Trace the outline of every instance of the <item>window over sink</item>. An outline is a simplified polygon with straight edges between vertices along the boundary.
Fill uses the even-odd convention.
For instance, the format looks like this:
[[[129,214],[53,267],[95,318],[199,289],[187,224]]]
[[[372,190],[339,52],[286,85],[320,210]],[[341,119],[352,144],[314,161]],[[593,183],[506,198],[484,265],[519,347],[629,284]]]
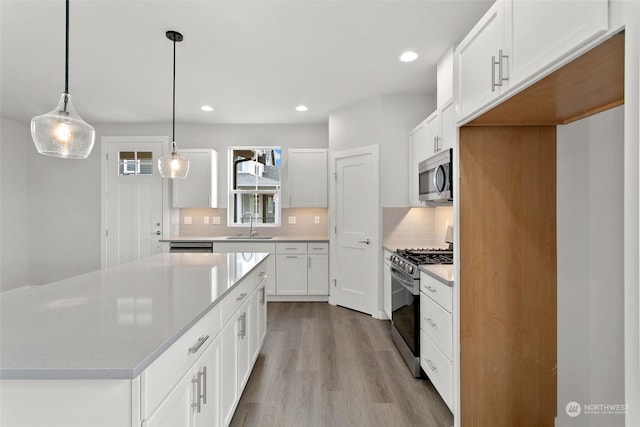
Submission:
[[[266,147],[229,147],[229,157],[228,226],[249,226],[252,221],[254,226],[279,226],[281,218],[280,206],[281,178],[281,147],[264,146]]]

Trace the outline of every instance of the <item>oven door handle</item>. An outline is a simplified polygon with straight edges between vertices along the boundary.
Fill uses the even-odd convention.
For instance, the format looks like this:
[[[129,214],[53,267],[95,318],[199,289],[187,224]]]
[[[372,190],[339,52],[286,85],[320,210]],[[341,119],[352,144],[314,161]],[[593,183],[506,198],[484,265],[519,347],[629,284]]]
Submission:
[[[399,272],[399,270],[392,268],[391,267],[392,278],[394,278],[399,281],[401,285],[407,289],[410,293],[414,295],[418,295],[420,293],[415,293],[415,287],[413,283],[413,280],[408,280],[404,278],[404,274]]]

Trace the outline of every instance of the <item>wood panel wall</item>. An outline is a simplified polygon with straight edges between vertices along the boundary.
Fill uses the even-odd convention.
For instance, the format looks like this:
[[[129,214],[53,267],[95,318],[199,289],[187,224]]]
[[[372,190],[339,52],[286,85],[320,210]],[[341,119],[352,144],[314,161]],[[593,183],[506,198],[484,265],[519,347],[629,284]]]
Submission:
[[[461,426],[522,427],[553,426],[556,413],[556,161],[556,126],[489,127],[460,127],[460,278],[461,330],[460,353],[461,381]]]

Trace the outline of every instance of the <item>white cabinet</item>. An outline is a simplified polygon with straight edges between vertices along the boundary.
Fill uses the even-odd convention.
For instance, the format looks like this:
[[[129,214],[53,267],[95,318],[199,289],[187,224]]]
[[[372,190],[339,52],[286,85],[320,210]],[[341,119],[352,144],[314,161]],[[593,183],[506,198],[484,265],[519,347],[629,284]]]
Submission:
[[[308,243],[308,295],[328,295],[329,291],[329,265],[328,244],[324,243]]]
[[[172,199],[174,208],[215,208],[218,206],[217,202],[217,151],[210,149],[181,149],[179,153],[189,161],[189,171],[186,179],[173,179],[173,195]]]
[[[239,400],[238,381],[238,337],[240,329],[240,317],[242,312],[238,311],[222,331],[221,338],[221,372],[220,379],[222,392],[221,396],[220,408],[223,425],[228,425],[232,419],[237,400]]]
[[[422,205],[419,199],[418,186],[418,167],[419,163],[429,157],[430,153],[427,134],[427,126],[426,119],[412,130],[409,136],[410,152],[409,158],[410,162],[409,175],[409,189],[410,193],[409,198],[409,206],[413,207],[422,206]]]
[[[441,138],[441,124],[440,115],[438,110],[436,110],[426,119],[427,131],[427,157],[430,157],[434,154],[438,152],[438,145]]]
[[[449,408],[453,411],[453,327],[452,304],[452,288],[435,278],[421,271],[420,276],[420,362],[421,366]]]
[[[564,58],[608,30],[608,0],[543,1],[535,0],[497,0],[456,48],[454,58],[458,68],[457,107],[457,122],[462,123],[497,99],[541,76]]]
[[[277,260],[276,267],[277,276],[276,293],[279,296],[328,296],[329,269],[328,244],[321,242],[316,243],[276,243]]]
[[[326,208],[328,205],[327,197],[328,181],[328,149],[289,149],[287,153],[287,186],[288,196],[285,200],[285,206],[292,207],[319,207]]]
[[[453,68],[453,48],[450,48],[437,63],[437,88],[436,97],[437,101],[436,106],[439,110],[453,98],[454,73]]]
[[[204,351],[201,357],[190,371],[184,375],[162,403],[143,423],[143,427],[168,427],[179,426],[192,427],[201,426],[214,427],[220,425],[219,412],[219,400],[220,396],[219,379],[219,372],[220,342],[216,338],[213,343]]]
[[[608,29],[608,0],[596,0],[558,1],[548,2],[536,0],[513,0],[507,3],[509,11],[508,15],[511,21],[509,27],[512,31],[513,47],[513,80],[512,85],[532,76],[590,40],[603,33]]]
[[[504,0],[497,0],[487,12],[460,43],[456,50],[456,57],[458,65],[458,120],[465,118],[500,95],[507,88],[509,75],[509,58],[510,52],[505,40]]]

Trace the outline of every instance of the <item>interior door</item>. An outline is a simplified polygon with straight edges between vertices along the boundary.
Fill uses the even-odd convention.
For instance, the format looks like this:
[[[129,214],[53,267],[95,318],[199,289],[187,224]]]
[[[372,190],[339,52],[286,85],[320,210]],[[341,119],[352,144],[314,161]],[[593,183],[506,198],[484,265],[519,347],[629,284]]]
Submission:
[[[155,142],[129,141],[124,140],[120,142],[108,142],[106,161],[106,217],[106,267],[152,255],[162,251],[160,240],[163,232],[163,183],[156,166],[158,158],[162,156],[163,150],[162,141]]]
[[[378,146],[371,146],[345,151],[331,153],[331,163],[333,178],[331,188],[332,232],[331,236],[332,252],[332,283],[330,289],[330,303],[342,306],[380,317],[382,311],[378,306],[380,292],[379,279],[379,215]]]

